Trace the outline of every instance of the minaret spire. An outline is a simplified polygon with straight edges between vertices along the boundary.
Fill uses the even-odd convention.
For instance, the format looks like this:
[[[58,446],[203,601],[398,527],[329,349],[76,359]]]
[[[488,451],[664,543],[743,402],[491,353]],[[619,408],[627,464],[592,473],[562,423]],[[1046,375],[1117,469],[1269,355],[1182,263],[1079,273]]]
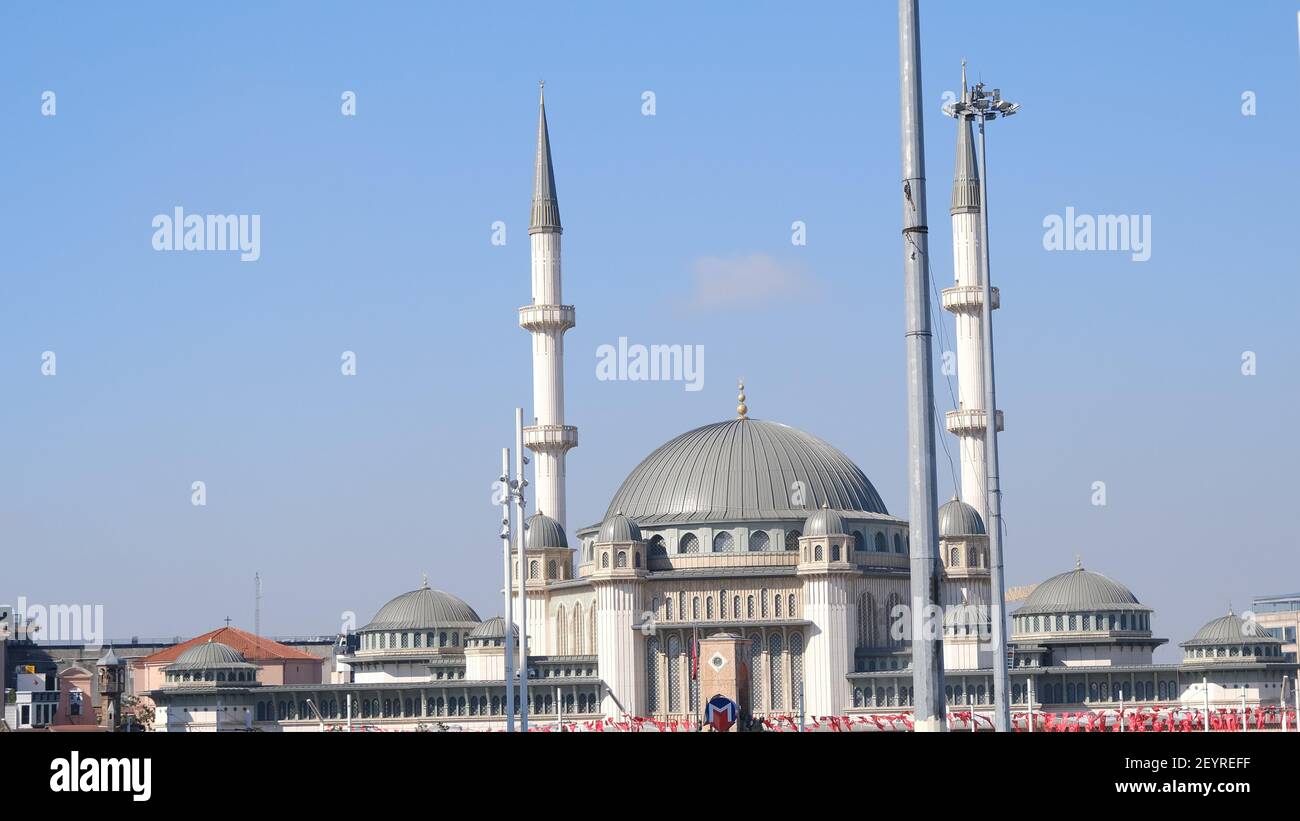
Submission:
[[[539,112],[534,189],[529,234],[546,231],[562,232],[556,191],[544,97],[544,80],[539,85]]]
[[[519,323],[532,337],[534,424],[524,429],[523,444],[535,453],[534,466],[537,506],[566,529],[565,478],[565,454],[577,444],[577,428],[564,424],[563,336],[576,322],[574,306],[563,304],[561,270],[561,228],[544,96],[544,82],[539,87],[539,112],[534,185],[529,228],[531,259],[532,302],[520,309]]]

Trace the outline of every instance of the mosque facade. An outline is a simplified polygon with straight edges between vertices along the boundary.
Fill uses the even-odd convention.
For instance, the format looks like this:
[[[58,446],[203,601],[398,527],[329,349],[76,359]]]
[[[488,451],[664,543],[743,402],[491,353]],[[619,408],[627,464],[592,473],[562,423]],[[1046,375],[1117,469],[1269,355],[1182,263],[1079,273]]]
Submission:
[[[340,638],[335,671],[328,684],[266,684],[240,652],[215,642],[192,647],[162,671],[165,681],[150,694],[157,707],[156,730],[246,729],[307,730],[349,727],[501,729],[505,724],[505,647],[519,648],[519,626],[528,636],[530,718],[536,723],[649,717],[661,722],[699,721],[709,685],[728,687],[747,718],[901,713],[913,703],[906,610],[910,593],[908,523],[891,513],[864,472],[832,444],[795,427],[750,416],[742,384],[735,416],[687,431],[652,451],[618,486],[601,521],[569,528],[565,495],[566,453],[578,445],[577,428],[565,422],[562,339],[577,315],[562,299],[560,213],[544,99],[540,105],[530,234],[532,301],[519,310],[519,325],[531,335],[535,421],[523,434],[532,454],[538,511],[529,517],[522,554],[513,553],[515,579],[523,573],[526,619],[516,590],[511,618],[483,618],[457,596],[423,585],[386,603],[365,626]],[[1187,643],[1180,663],[1155,665],[1152,611],[1121,583],[1078,565],[1038,585],[1011,617],[1010,676],[1012,710],[1067,711],[1125,706],[1210,707],[1277,704],[1295,660],[1272,638],[1234,614],[1213,619]],[[988,640],[990,589],[982,440],[987,418],[977,357],[981,342],[977,172],[968,124],[962,124],[952,202],[955,282],[941,297],[957,320],[959,407],[947,415],[947,429],[961,441],[961,494],[940,508],[941,593],[946,697],[953,710],[992,705],[993,660]]]

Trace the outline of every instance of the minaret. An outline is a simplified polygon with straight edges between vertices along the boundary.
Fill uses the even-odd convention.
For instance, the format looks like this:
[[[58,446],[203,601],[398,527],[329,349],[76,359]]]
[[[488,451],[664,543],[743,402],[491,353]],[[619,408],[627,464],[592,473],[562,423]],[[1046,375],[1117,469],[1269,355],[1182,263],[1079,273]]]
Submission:
[[[561,304],[561,227],[544,103],[544,89],[540,99],[534,188],[530,224],[532,302],[520,309],[519,323],[532,337],[534,424],[524,429],[524,445],[533,451],[537,507],[566,529],[565,468],[566,452],[577,445],[577,429],[564,423],[563,335],[576,324],[573,306]]]
[[[975,508],[984,522],[988,520],[986,489],[988,472],[984,446],[986,418],[983,407],[985,393],[981,363],[982,349],[982,287],[979,237],[981,208],[978,171],[975,156],[971,121],[958,117],[958,138],[951,207],[955,285],[942,291],[942,307],[955,315],[958,383],[958,408],[946,414],[946,427],[960,440],[961,500]],[[963,61],[962,76],[963,100],[968,95]],[[992,309],[999,308],[999,292],[994,288]],[[1001,411],[997,415],[998,431],[1004,429]]]

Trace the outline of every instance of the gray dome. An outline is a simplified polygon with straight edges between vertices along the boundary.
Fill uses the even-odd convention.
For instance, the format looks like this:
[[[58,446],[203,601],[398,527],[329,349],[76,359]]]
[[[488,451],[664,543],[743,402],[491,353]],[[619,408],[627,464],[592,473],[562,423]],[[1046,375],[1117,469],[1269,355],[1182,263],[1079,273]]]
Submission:
[[[208,641],[194,646],[184,651],[167,669],[174,670],[214,669],[236,667],[254,667],[239,652],[225,644],[208,639]]]
[[[1192,646],[1248,644],[1281,644],[1281,640],[1264,632],[1259,628],[1254,628],[1256,634],[1252,635],[1248,632],[1247,623],[1243,617],[1230,613],[1206,623],[1191,639],[1180,646]]]
[[[674,438],[654,451],[628,475],[607,509],[607,515],[620,510],[644,525],[717,521],[788,519],[804,520],[810,508],[825,506],[838,510],[889,515],[884,503],[866,476],[847,456],[823,440],[787,425],[755,419],[741,418],[703,426]],[[795,481],[802,482],[807,494],[806,504],[797,507],[791,503],[791,487]]]
[[[424,630],[445,627],[474,627],[482,621],[469,605],[454,595],[430,588],[426,586],[398,596],[380,608],[371,622],[360,630]]]
[[[497,616],[483,622],[468,634],[468,639],[473,640],[483,640],[487,641],[503,639],[505,634],[505,621],[503,617]],[[517,640],[518,628],[512,624],[512,634]]]
[[[568,548],[566,535],[562,527],[556,520],[539,512],[530,517],[527,522],[528,526],[525,536],[525,545],[527,550],[537,550],[549,547]]]
[[[839,513],[828,508],[824,508],[815,512],[806,519],[801,532],[804,537],[813,536],[845,535],[849,532],[844,519]]]
[[[1147,607],[1140,604],[1132,592],[1122,585],[1101,574],[1076,567],[1075,569],[1055,576],[1037,586],[1027,598],[1024,605],[1015,612],[1021,615],[1027,614],[1101,610],[1120,611],[1150,611]]]
[[[642,534],[637,523],[621,512],[617,512],[608,516],[600,526],[597,542],[603,543],[616,542],[636,542],[642,540]]]
[[[939,534],[941,538],[975,535],[987,535],[985,525],[978,511],[972,506],[955,497],[938,509],[938,522]]]

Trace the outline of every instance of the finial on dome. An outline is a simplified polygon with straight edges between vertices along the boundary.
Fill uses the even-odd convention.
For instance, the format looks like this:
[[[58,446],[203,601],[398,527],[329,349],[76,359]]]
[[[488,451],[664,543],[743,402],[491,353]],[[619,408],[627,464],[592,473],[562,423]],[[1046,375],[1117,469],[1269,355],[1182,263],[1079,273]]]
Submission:
[[[422,572],[422,580],[421,589],[427,589],[429,588],[427,572]]]
[[[963,99],[967,91],[967,84],[966,71],[967,61],[963,58],[961,62],[962,70],[962,87]]]
[[[1078,570],[1082,570],[1083,568],[1081,558],[1081,554],[1076,554],[1076,558],[1075,569]]]
[[[748,409],[746,403],[746,396],[744,392],[744,381],[742,377],[738,382],[738,404],[737,409],[738,419],[746,419]]]

